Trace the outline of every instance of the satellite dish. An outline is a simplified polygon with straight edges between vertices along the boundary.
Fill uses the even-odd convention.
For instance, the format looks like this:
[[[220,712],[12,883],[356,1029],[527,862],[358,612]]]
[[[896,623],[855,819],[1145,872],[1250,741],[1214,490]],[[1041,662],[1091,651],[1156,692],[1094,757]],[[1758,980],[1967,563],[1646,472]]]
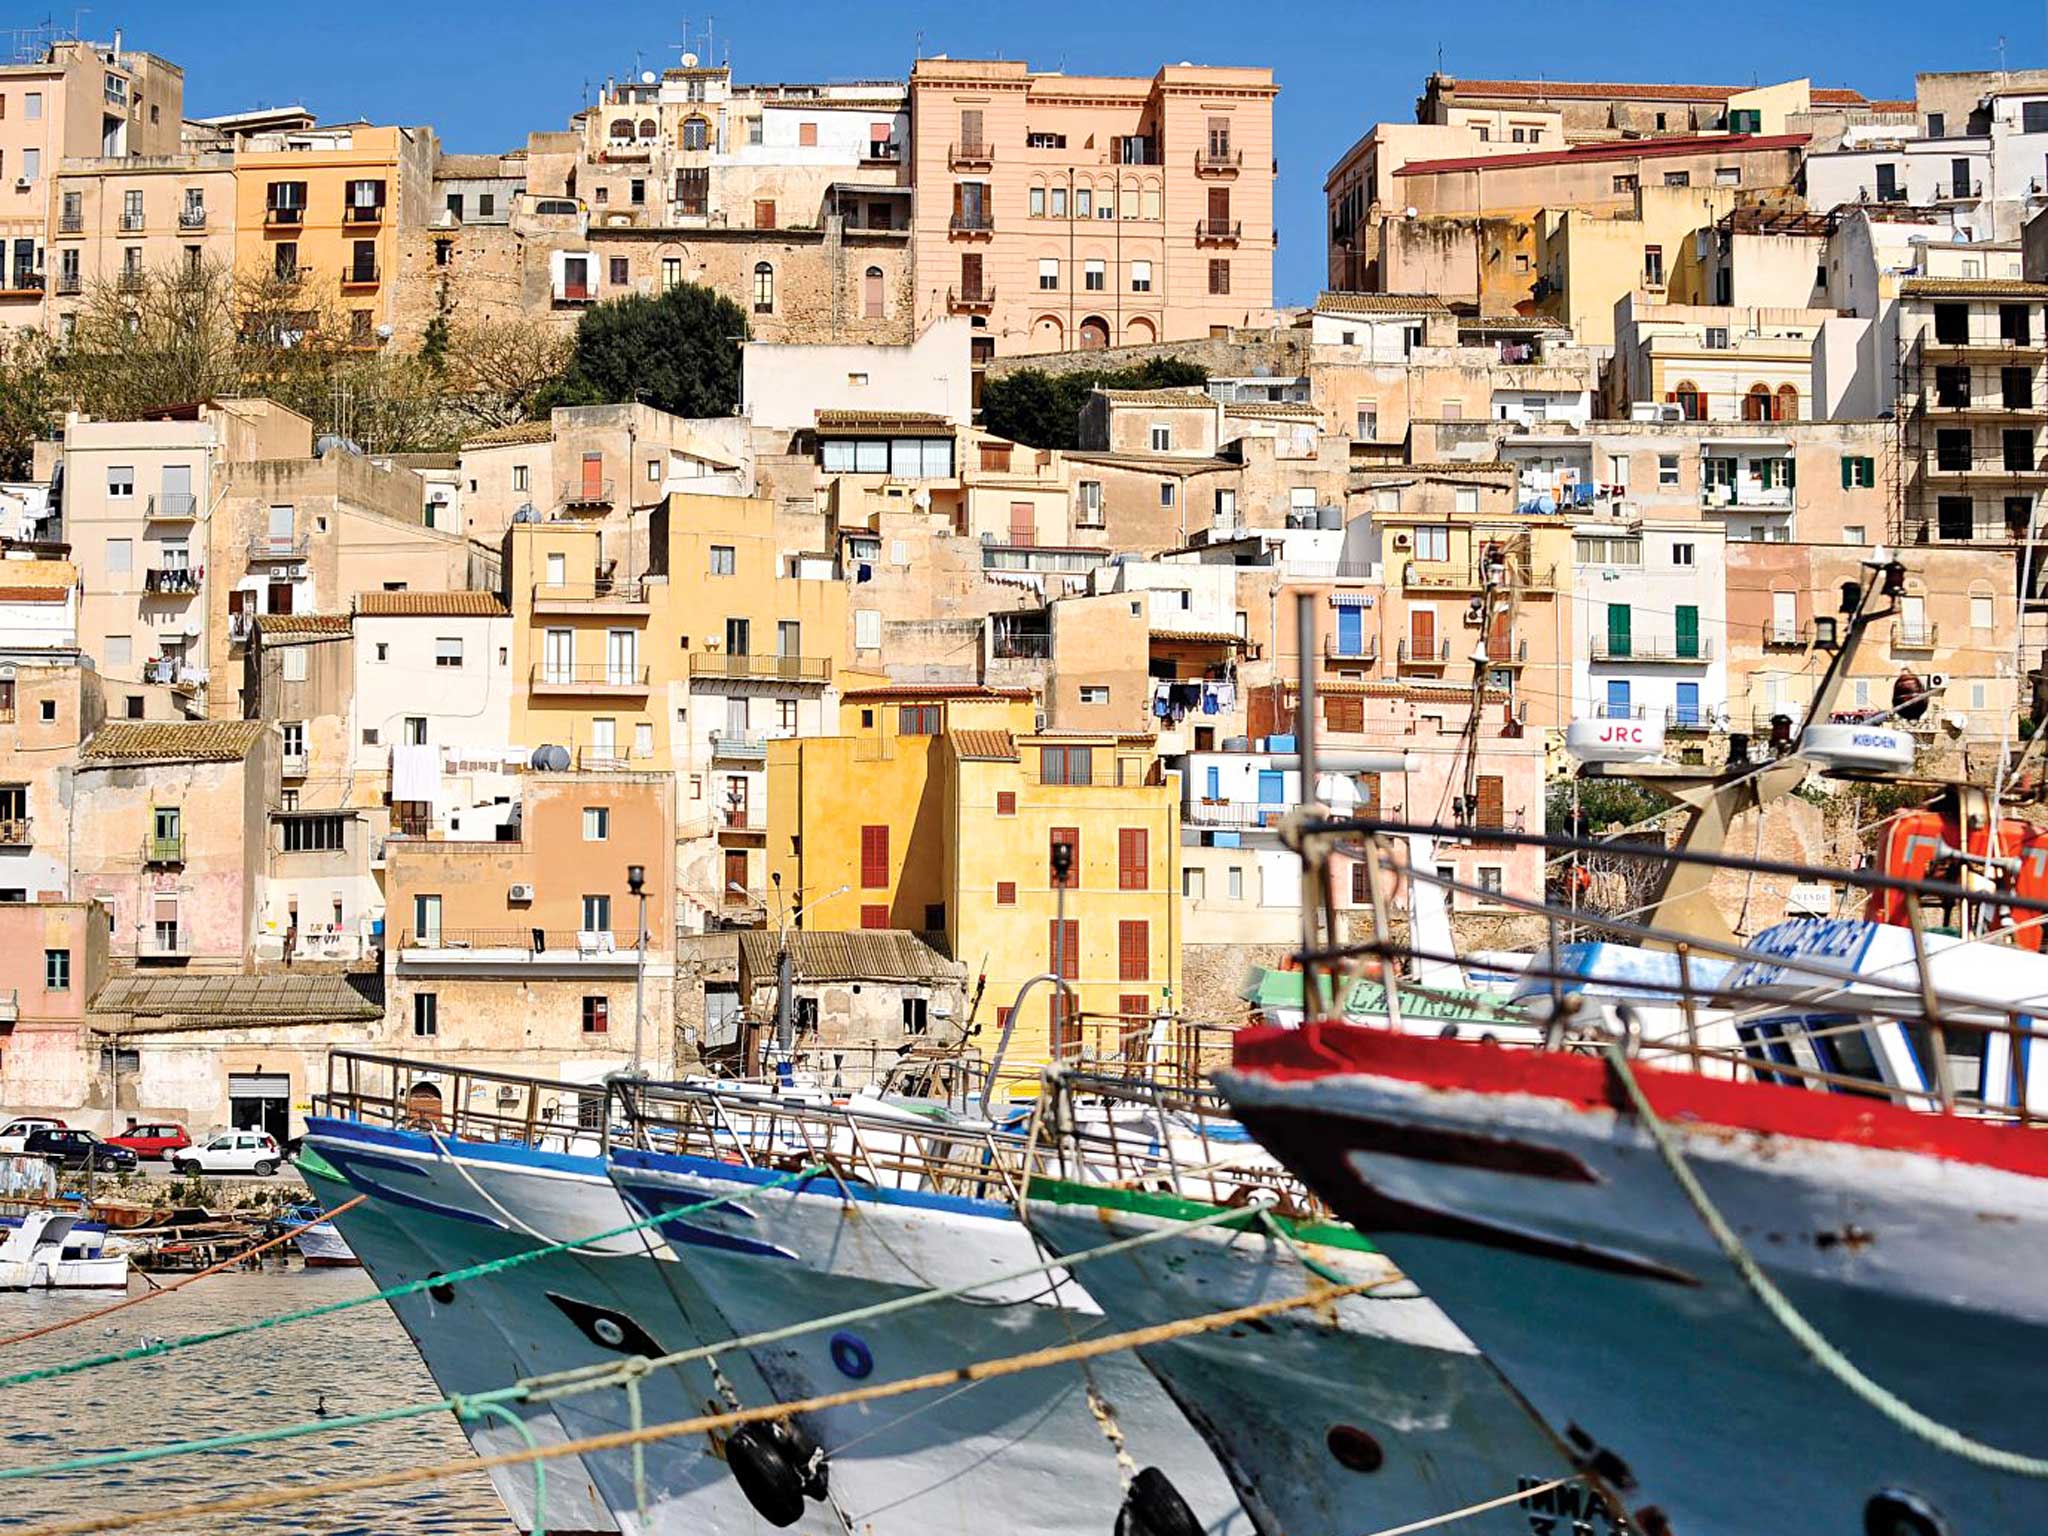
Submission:
[[[559,744],[543,744],[534,751],[531,760],[532,767],[539,770],[557,772],[568,770],[571,762],[570,752]]]
[[[644,84],[651,84],[655,83],[657,77],[653,71],[643,71],[641,75],[641,82]]]
[[[681,63],[683,68],[696,68],[699,62],[698,55],[693,52],[684,52],[681,57]]]

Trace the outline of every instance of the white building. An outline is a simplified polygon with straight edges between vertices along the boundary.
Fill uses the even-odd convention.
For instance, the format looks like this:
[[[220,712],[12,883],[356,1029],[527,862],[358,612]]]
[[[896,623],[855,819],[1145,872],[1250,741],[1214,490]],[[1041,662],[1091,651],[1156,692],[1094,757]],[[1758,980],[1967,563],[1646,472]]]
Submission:
[[[813,426],[819,411],[886,410],[895,414],[928,413],[965,427],[973,412],[970,356],[974,322],[964,316],[938,320],[908,345],[872,344],[829,345],[748,341],[742,347],[742,414],[758,427],[793,430]]]
[[[1662,719],[1670,732],[1702,731],[1725,722],[1727,703],[1724,533],[1710,520],[1600,519],[1575,523],[1574,593],[1573,713],[1576,718]]]

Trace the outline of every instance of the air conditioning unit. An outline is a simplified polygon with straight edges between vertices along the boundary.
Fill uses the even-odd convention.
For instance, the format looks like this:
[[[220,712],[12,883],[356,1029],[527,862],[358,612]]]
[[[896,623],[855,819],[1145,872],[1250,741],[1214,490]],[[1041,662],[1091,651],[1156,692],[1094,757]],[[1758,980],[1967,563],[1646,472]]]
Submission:
[[[1397,533],[1393,539],[1393,547],[1397,549],[1407,549],[1411,547],[1411,536],[1405,533]]]
[[[1924,681],[1929,692],[1937,692],[1946,688],[1950,681],[1948,674],[1936,672],[1927,674]]]
[[[32,186],[32,181],[26,176],[19,176],[15,179],[14,186],[17,191],[28,191]]]
[[[516,883],[511,885],[508,894],[508,902],[515,904],[531,904],[535,898],[535,887],[529,883]]]

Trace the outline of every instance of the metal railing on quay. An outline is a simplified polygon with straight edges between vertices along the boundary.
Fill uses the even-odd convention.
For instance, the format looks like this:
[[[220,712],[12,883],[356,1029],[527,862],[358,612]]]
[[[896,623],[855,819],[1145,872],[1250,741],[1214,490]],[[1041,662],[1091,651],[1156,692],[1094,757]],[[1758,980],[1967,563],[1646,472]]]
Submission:
[[[533,926],[496,928],[445,928],[425,930],[403,929],[400,949],[450,952],[516,950],[533,954],[574,952],[584,956],[635,952],[638,935],[628,931],[555,929]]]

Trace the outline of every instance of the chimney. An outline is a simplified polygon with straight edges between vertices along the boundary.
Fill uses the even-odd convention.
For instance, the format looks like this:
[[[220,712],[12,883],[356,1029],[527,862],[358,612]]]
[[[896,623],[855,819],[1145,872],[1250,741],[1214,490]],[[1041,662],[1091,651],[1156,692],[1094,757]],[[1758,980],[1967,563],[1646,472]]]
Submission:
[[[113,61],[119,63],[122,52],[123,33],[121,27],[116,27],[113,34],[112,49],[111,49]]]

